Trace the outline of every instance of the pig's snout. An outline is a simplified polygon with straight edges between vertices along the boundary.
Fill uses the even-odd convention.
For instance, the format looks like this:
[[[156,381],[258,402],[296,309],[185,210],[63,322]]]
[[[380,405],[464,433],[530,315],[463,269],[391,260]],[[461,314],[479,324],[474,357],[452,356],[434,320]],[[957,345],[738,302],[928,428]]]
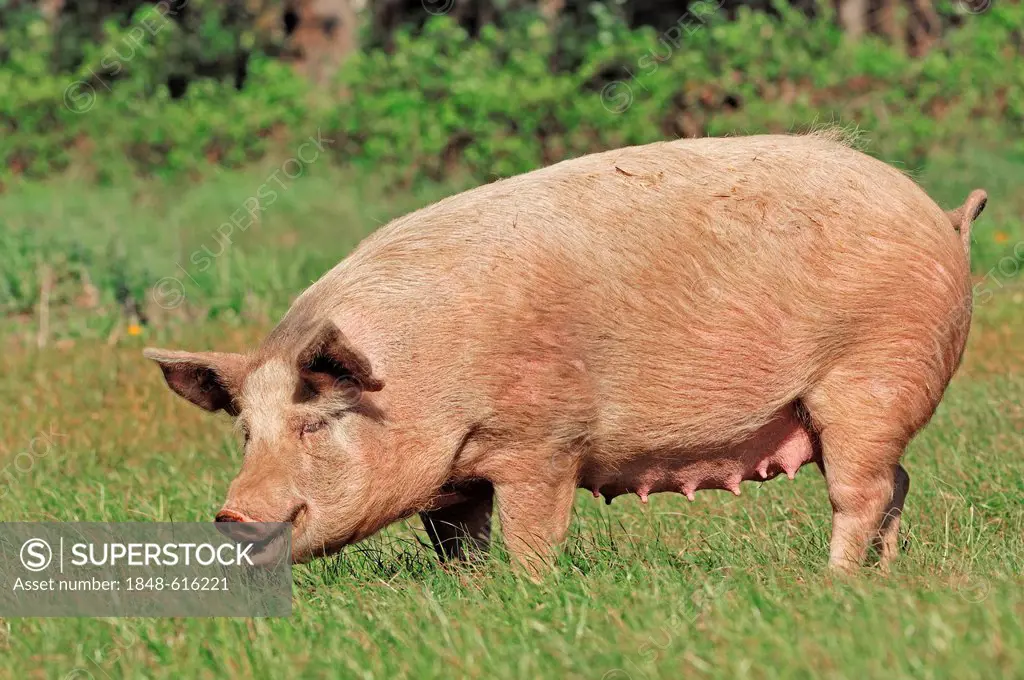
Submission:
[[[239,513],[227,510],[222,510],[216,514],[216,527],[221,534],[238,543],[247,544],[251,543],[262,544],[272,539],[280,531],[277,527],[257,522],[244,516]]]
[[[275,538],[286,529],[288,524],[292,524],[298,516],[303,514],[304,507],[300,506],[291,513],[288,519],[271,524],[267,521],[254,519],[240,512],[225,508],[220,510],[215,517],[216,525],[219,532],[237,542],[246,543],[265,543]]]
[[[223,509],[218,512],[215,518],[215,522],[251,522],[256,521],[237,512],[227,509]]]

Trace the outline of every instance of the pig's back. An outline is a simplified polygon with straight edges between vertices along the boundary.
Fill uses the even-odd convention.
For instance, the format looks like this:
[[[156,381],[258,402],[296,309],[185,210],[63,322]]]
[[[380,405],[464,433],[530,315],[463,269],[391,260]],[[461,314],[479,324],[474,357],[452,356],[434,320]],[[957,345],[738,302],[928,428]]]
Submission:
[[[556,260],[570,266],[573,275],[628,283],[651,267],[676,279],[715,267],[728,278],[767,267],[777,273],[780,265],[807,265],[824,278],[857,264],[854,260],[908,250],[955,269],[964,263],[962,248],[942,210],[909,178],[884,163],[821,135],[677,140],[589,155],[461,193],[397,220],[370,237],[333,273],[353,285],[394,277],[429,288],[436,279],[467,275],[486,286],[489,273],[509,262],[521,273],[512,280],[493,281],[501,288],[527,282],[530,272]],[[765,262],[775,252],[787,258],[785,262]]]

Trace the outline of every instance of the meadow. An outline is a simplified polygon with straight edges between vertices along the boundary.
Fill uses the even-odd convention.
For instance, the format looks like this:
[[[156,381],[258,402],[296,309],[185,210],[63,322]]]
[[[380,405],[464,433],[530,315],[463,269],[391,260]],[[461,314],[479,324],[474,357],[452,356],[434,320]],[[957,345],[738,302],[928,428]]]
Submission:
[[[902,533],[904,552],[888,577],[871,568],[844,579],[825,572],[830,512],[824,482],[812,465],[790,481],[745,485],[742,496],[706,491],[692,504],[678,496],[656,495],[646,507],[626,496],[608,506],[580,491],[572,534],[555,571],[537,583],[516,576],[498,542],[487,564],[443,567],[437,563],[417,519],[403,523],[332,558],[295,568],[294,614],[287,619],[0,619],[0,678],[308,677],[411,678],[439,677],[645,679],[652,678],[1024,678],[1024,285],[1024,197],[1016,190],[1024,179],[1024,159],[998,149],[978,148],[910,169],[942,206],[955,207],[977,185],[989,190],[989,207],[975,227],[976,309],[966,360],[932,422],[913,442],[904,461],[912,479]],[[227,416],[211,417],[172,395],[140,350],[147,345],[240,351],[258,341],[298,293],[382,222],[468,185],[469,179],[397,191],[367,176],[313,163],[294,179],[269,180],[294,151],[284,147],[258,167],[216,175],[198,184],[137,180],[100,188],[68,176],[7,191],[0,204],[0,519],[28,521],[210,521],[240,463],[240,444]],[[268,185],[277,197],[248,220],[231,217]]]

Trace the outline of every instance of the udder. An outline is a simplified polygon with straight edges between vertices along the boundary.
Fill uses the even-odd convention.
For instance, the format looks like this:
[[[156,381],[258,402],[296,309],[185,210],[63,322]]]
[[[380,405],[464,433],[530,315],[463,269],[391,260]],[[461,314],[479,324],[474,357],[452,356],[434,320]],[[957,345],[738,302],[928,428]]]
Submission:
[[[794,408],[789,408],[741,443],[703,452],[684,451],[676,452],[658,452],[641,455],[616,469],[594,467],[583,470],[580,486],[591,490],[595,496],[603,495],[608,503],[617,495],[636,492],[644,503],[650,493],[671,491],[681,493],[692,501],[697,490],[722,489],[739,495],[742,481],[765,481],[785,473],[791,480],[800,467],[818,458],[813,436],[798,416]]]

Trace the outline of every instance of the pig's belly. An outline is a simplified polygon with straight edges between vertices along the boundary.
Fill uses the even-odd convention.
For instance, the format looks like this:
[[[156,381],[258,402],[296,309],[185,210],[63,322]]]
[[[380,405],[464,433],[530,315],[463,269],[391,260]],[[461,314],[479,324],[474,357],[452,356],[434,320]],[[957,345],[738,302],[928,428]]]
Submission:
[[[638,455],[616,468],[594,465],[584,467],[579,487],[590,489],[596,496],[603,495],[608,503],[617,495],[636,493],[646,503],[648,494],[660,492],[679,492],[692,501],[697,490],[722,489],[739,495],[741,481],[764,481],[785,473],[791,480],[800,467],[819,458],[811,433],[797,416],[795,409],[791,408],[781,414],[741,443],[702,452],[697,451],[661,452]]]

